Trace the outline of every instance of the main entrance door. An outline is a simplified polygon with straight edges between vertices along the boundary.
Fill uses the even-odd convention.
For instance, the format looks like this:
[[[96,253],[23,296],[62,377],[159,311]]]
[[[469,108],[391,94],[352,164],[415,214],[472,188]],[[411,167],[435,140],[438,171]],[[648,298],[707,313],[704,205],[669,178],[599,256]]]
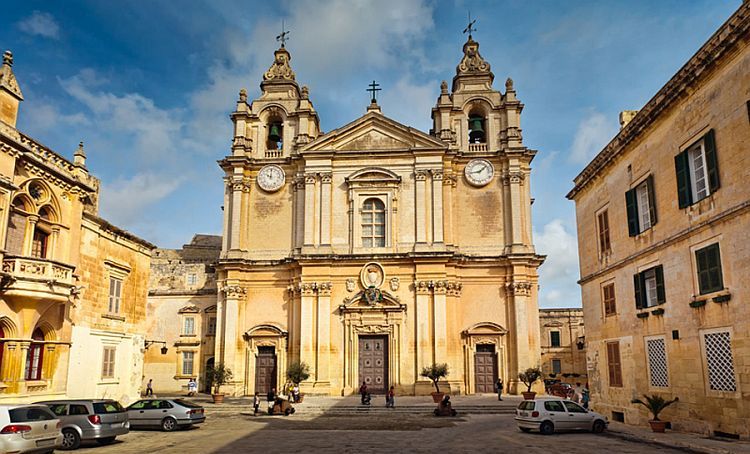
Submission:
[[[387,344],[388,336],[363,336],[359,337],[359,386],[365,381],[371,393],[384,393],[386,389],[388,381],[387,372],[388,357]]]
[[[475,393],[495,393],[494,385],[497,378],[497,365],[494,345],[477,345],[477,350],[475,354]]]
[[[277,387],[276,381],[277,369],[275,347],[258,347],[259,350],[256,362],[255,391],[262,394],[267,393],[273,388]]]

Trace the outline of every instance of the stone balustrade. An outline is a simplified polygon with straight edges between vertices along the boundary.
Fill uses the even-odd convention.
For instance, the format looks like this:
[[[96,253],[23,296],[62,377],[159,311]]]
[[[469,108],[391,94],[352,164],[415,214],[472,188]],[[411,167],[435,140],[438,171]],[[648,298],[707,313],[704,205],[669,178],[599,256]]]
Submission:
[[[470,143],[469,146],[469,152],[486,152],[487,150],[487,144],[485,143]]]
[[[27,257],[16,257],[6,256],[3,260],[2,267],[2,271],[12,276],[16,280],[34,280],[39,281],[54,282],[55,284],[73,286],[73,273],[74,267],[69,265],[64,264],[46,259]]]

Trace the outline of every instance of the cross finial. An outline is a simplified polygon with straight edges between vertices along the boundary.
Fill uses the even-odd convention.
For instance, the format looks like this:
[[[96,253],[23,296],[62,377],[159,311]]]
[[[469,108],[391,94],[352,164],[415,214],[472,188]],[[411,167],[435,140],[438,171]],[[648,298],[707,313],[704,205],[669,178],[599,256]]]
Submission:
[[[371,92],[372,96],[371,101],[372,104],[376,104],[376,92],[382,90],[379,88],[380,84],[377,84],[374,79],[371,84],[368,85],[369,88],[365,91]]]
[[[277,41],[281,42],[281,47],[283,48],[285,47],[285,43],[289,38],[288,36],[290,32],[291,31],[285,30],[285,24],[283,18],[282,20],[282,30],[281,34],[276,37]]]
[[[464,30],[463,33],[468,33],[470,40],[472,37],[472,32],[477,30],[474,26],[476,22],[476,19],[472,20],[470,10],[468,13],[468,18],[469,22],[467,26]]]

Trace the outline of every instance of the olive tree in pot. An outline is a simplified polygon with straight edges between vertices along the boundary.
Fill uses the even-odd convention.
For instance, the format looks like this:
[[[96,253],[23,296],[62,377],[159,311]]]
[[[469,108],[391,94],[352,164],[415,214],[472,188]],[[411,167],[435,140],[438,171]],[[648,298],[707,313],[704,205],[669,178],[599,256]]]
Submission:
[[[431,380],[434,386],[436,391],[431,394],[435,403],[439,403],[443,398],[445,393],[440,392],[438,381],[441,379],[446,377],[449,373],[448,365],[444,363],[438,364],[433,363],[432,365],[424,367],[421,372],[420,375]]]
[[[213,402],[217,404],[223,403],[224,395],[220,393],[220,387],[229,382],[232,378],[232,371],[222,363],[216,365],[207,369],[206,374],[207,380],[212,384],[214,389],[212,394]]]
[[[519,373],[518,378],[527,386],[527,391],[521,393],[525,400],[530,400],[535,398],[536,392],[532,392],[532,387],[536,381],[538,381],[542,376],[542,371],[537,367],[527,368],[524,372]]]
[[[660,433],[664,433],[666,428],[667,422],[665,421],[661,421],[658,417],[661,411],[670,405],[679,401],[678,396],[671,400],[666,400],[660,396],[654,395],[649,396],[644,394],[644,400],[638,399],[633,399],[631,403],[642,405],[647,408],[653,417],[649,422],[653,432]]]
[[[309,370],[310,370],[309,366],[304,362],[295,361],[290,364],[287,368],[286,375],[287,380],[291,381],[295,386],[299,386],[300,383],[308,379],[310,375]],[[296,396],[298,404],[302,402],[304,398],[304,394],[300,393],[297,398]]]

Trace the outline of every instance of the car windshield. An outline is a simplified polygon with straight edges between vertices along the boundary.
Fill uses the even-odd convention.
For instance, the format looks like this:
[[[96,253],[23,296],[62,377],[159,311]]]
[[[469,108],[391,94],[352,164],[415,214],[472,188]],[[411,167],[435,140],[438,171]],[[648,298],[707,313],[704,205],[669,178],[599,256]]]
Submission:
[[[177,399],[173,401],[173,402],[184,407],[189,408],[201,408],[203,407],[197,404],[186,400],[181,399]]]
[[[535,402],[533,401],[524,401],[519,404],[518,409],[523,410],[534,410],[535,406]]]
[[[33,407],[22,407],[9,410],[10,422],[17,423],[49,420],[55,419],[55,415],[46,407]]]
[[[125,410],[119,403],[115,401],[108,401],[104,402],[93,403],[94,412],[97,414],[106,414],[124,412]]]

